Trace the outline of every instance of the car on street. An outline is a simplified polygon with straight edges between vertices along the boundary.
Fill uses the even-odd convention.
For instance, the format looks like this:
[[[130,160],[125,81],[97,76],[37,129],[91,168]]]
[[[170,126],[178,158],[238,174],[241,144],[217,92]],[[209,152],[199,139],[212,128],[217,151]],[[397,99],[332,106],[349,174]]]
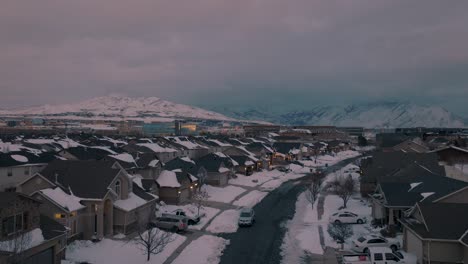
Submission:
[[[150,223],[150,227],[157,227],[157,228],[170,230],[173,232],[179,232],[186,231],[188,227],[188,222],[187,218],[183,216],[171,215],[164,215],[160,217],[158,217],[153,221]]]
[[[238,223],[239,226],[252,226],[255,222],[255,213],[253,209],[251,208],[243,208],[240,212]]]
[[[354,224],[362,224],[368,221],[367,220],[367,219],[354,213],[345,211],[340,211],[342,212],[337,212],[333,214],[329,217],[329,222],[331,223],[335,223]]]
[[[417,262],[417,257],[407,257],[410,255],[404,255],[399,252],[395,252],[391,249],[387,247],[374,247],[369,249],[367,253],[363,254],[350,254],[342,256],[342,263],[345,264],[397,264],[395,263],[416,264]]]
[[[354,240],[352,250],[356,252],[359,252],[368,253],[370,248],[377,247],[385,247],[389,248],[393,251],[397,251],[401,247],[400,242],[399,242],[395,240],[391,240],[380,236],[374,235],[370,235],[366,236],[362,236]]]

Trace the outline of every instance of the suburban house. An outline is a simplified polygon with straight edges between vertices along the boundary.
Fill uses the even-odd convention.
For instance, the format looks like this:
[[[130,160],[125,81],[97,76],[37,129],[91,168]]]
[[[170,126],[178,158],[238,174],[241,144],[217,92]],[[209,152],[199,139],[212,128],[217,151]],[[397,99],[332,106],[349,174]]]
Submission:
[[[32,175],[46,167],[48,163],[56,159],[53,153],[39,153],[35,154],[25,151],[14,151],[16,152],[0,153],[0,191],[15,191],[17,185]]]
[[[182,150],[182,155],[188,157],[192,159],[196,159],[210,153],[210,148],[196,143],[195,140],[191,140],[191,138],[182,136],[178,136],[180,137],[165,137],[164,139],[168,141],[177,148]]]
[[[166,203],[171,204],[181,204],[190,201],[192,194],[196,191],[198,184],[198,179],[189,173],[178,169],[177,170],[171,171],[166,170],[162,171],[160,175],[156,181],[158,185],[159,189],[159,198]]]
[[[238,163],[229,157],[222,153],[215,152],[217,153],[211,153],[200,158],[195,161],[198,167],[202,167],[206,170],[207,176],[204,183],[207,184],[217,186],[225,186],[228,184],[228,180],[230,176],[234,171],[234,167],[239,165]]]
[[[234,169],[237,173],[241,173],[247,175],[251,175],[255,171],[261,170],[262,165],[263,167],[263,162],[257,158],[255,154],[249,151],[243,146],[239,146],[235,147],[232,147],[222,152],[236,162]]]
[[[109,155],[113,155],[117,154],[116,152],[107,147],[99,146],[95,146],[91,147],[85,146],[79,145],[81,146],[72,147],[58,152],[58,155],[68,160],[100,160],[108,156]]]
[[[420,263],[468,263],[468,203],[441,203],[417,204],[411,211],[408,217],[400,220],[404,228],[403,237],[403,247],[405,251],[416,255]]]
[[[60,221],[76,232],[74,236],[84,239],[98,239],[118,233],[129,233],[137,227],[138,218],[145,219],[145,215],[149,214],[156,202],[157,198],[141,189],[137,184],[133,184],[131,176],[122,168],[118,162],[94,161],[72,161],[56,160],[48,165],[44,170],[34,175],[20,184],[18,189],[23,193],[39,197],[45,205],[41,207],[41,213]],[[76,202],[82,204],[84,208],[80,207]]]
[[[194,161],[187,157],[179,157],[170,161],[164,165],[164,170],[166,170],[171,171],[180,169],[183,172],[187,172],[192,175],[196,177],[198,180],[198,187],[201,187],[203,185],[208,174],[206,170],[203,166],[198,166]]]
[[[229,143],[225,142],[223,142],[223,140],[217,138],[197,137],[196,136],[196,141],[200,142],[200,143],[205,145],[209,147],[211,153],[212,152],[222,152],[231,147],[233,146]]]
[[[275,142],[272,147],[273,148],[275,152],[273,155],[273,159],[272,163],[275,164],[281,164],[285,162],[283,161],[291,161],[298,160],[302,159],[302,154],[303,144],[301,143],[278,142]]]
[[[435,150],[430,153],[435,153],[438,157],[441,165],[445,166],[447,176],[453,178],[460,180],[467,181],[468,183],[468,149],[458,147],[454,146],[449,146],[436,150]]]
[[[244,146],[246,150],[255,155],[258,159],[257,164],[257,168],[260,169],[269,169],[269,168],[271,164],[271,159],[274,152],[274,150],[265,144],[257,142],[254,142]]]
[[[166,141],[156,142],[152,140],[150,142],[142,143],[138,143],[134,145],[130,144],[124,147],[124,149],[130,152],[133,151],[136,153],[140,152],[141,153],[155,153],[160,162],[165,163],[181,155],[181,151],[177,149]]]
[[[39,209],[40,201],[20,193],[10,192],[0,192],[0,219],[1,223],[0,230],[0,263],[30,263],[59,264],[65,256],[67,231],[64,226],[47,217],[40,214]]]
[[[402,142],[392,148],[396,151],[409,152],[424,153],[429,151],[429,149],[423,141],[418,137],[415,138],[409,139]]]

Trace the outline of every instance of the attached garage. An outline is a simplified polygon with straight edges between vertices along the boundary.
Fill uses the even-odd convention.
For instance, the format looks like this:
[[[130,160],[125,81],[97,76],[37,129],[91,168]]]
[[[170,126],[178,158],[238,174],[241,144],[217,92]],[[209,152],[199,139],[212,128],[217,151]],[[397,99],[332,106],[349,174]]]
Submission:
[[[423,242],[412,232],[406,229],[405,230],[405,238],[404,238],[406,251],[415,255],[416,255],[417,259],[418,259],[418,263],[422,263],[423,257]]]
[[[47,249],[32,256],[25,260],[23,263],[28,264],[53,264],[54,262],[54,254],[53,247]]]

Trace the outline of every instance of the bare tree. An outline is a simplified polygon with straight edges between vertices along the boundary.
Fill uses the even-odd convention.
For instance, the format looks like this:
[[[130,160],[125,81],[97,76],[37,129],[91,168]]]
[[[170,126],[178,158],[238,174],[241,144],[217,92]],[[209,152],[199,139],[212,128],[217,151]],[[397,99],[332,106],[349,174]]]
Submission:
[[[32,240],[30,232],[24,232],[26,233],[17,234],[13,239],[3,242],[2,243],[7,247],[1,250],[7,249],[5,251],[9,252],[11,253],[11,257],[9,259],[9,263],[16,264],[22,263],[24,261],[25,257],[25,251],[29,249],[31,246],[31,240]]]
[[[330,183],[330,186],[333,193],[338,196],[343,200],[343,208],[347,208],[347,204],[349,200],[356,191],[356,189],[357,183],[355,179],[353,179],[351,175],[347,177],[338,177]]]
[[[192,195],[192,200],[197,209],[197,217],[200,217],[200,208],[201,210],[204,206],[209,197],[210,197],[208,193],[205,189],[201,189]]]
[[[324,179],[323,174],[319,173],[314,173],[312,176],[312,181],[305,192],[305,195],[307,200],[311,205],[313,210],[313,208],[314,204],[318,198],[318,196],[322,189],[323,177]]]
[[[330,223],[328,226],[327,230],[331,238],[339,244],[341,244],[341,248],[343,249],[343,244],[344,246],[345,241],[353,235],[353,231],[350,225],[348,225],[341,223]]]
[[[147,261],[150,261],[151,255],[156,255],[162,252],[167,245],[175,240],[175,238],[172,233],[163,231],[157,228],[153,228],[150,224],[156,217],[156,207],[152,207],[150,214],[146,217],[138,217],[141,216],[137,214],[138,224],[137,234],[136,238],[129,241],[135,243],[140,250],[147,256]]]

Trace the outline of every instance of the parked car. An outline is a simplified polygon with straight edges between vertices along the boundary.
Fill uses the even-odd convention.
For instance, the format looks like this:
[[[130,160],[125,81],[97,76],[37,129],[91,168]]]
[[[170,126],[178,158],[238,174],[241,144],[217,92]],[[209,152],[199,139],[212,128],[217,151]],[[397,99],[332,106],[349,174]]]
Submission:
[[[354,223],[358,224],[362,224],[366,222],[367,220],[366,218],[358,215],[357,214],[345,211],[341,211],[343,212],[337,212],[333,214],[329,217],[329,222],[334,223],[339,223],[354,224]]]
[[[181,209],[178,209],[170,213],[163,213],[162,216],[174,216],[172,215],[181,216],[187,218],[187,221],[188,225],[194,225],[200,222],[200,216],[190,215],[186,214],[186,212],[185,211]]]
[[[275,168],[278,170],[278,171],[286,173],[291,171],[292,170],[288,167],[280,166]]]
[[[368,236],[360,237],[357,239],[353,241],[353,251],[359,252],[368,253],[369,249],[375,247],[387,247],[395,251],[399,249],[401,245],[398,241],[392,240],[387,239],[380,236],[374,235],[370,235]]]
[[[345,264],[392,264],[397,263],[414,264],[418,263],[416,258],[405,258],[401,253],[397,252],[393,252],[392,249],[385,247],[373,247],[375,248],[370,248],[366,254],[359,254],[343,255],[343,259],[342,263]]]
[[[252,226],[255,222],[255,213],[253,209],[251,208],[243,208],[240,212],[238,223],[239,226]]]
[[[165,216],[157,217],[156,220],[151,222],[150,225],[152,227],[157,227],[161,229],[165,229],[170,230],[174,232],[177,232],[186,231],[188,227],[187,218],[183,216],[171,215],[163,215]]]

